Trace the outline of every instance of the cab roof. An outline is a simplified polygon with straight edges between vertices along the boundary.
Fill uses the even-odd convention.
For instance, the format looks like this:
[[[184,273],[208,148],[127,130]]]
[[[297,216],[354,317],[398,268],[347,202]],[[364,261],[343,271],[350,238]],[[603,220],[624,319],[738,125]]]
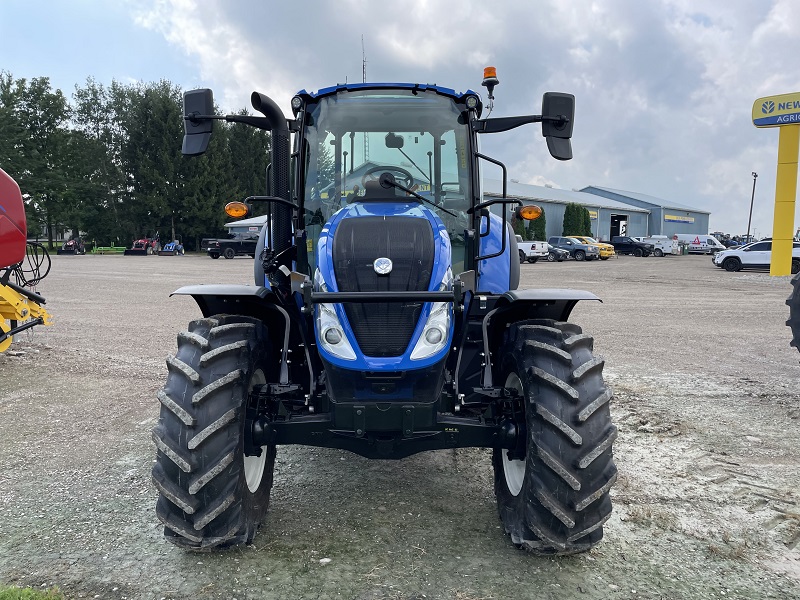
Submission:
[[[457,92],[450,88],[441,87],[434,84],[406,83],[396,82],[394,83],[354,83],[338,84],[334,86],[323,88],[315,92],[308,92],[304,89],[299,91],[297,95],[307,96],[315,99],[345,91],[374,90],[407,90],[432,91],[438,94],[459,100],[465,96],[470,95],[479,96],[477,93],[469,89],[464,92]]]

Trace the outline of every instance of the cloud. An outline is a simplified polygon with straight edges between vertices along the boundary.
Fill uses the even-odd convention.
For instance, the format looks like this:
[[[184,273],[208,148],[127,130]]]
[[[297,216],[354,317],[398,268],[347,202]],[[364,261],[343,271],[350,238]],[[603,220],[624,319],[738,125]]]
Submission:
[[[526,182],[545,181],[566,189],[595,184],[636,191],[692,205],[712,212],[712,228],[741,233],[746,226],[752,171],[758,171],[758,211],[753,218],[761,232],[771,230],[771,199],[774,193],[776,135],[752,127],[749,109],[759,96],[800,91],[800,75],[785,58],[800,55],[800,5],[792,0],[751,3],[721,3],[716,0],[525,2],[498,0],[490,4],[472,1],[401,0],[391,3],[355,0],[333,2],[253,3],[242,0],[141,0],[135,13],[139,25],[160,32],[171,45],[197,62],[198,78],[191,84],[214,88],[222,108],[233,111],[247,104],[250,92],[257,89],[272,97],[287,111],[290,98],[300,88],[311,90],[362,78],[362,35],[368,80],[434,83],[460,90],[479,88],[483,65],[497,66],[499,79],[494,116],[538,112],[542,93],[547,90],[573,92],[577,99],[573,161],[562,163],[551,160],[538,130],[530,126],[509,133],[483,137],[484,150],[508,164],[510,176]]]

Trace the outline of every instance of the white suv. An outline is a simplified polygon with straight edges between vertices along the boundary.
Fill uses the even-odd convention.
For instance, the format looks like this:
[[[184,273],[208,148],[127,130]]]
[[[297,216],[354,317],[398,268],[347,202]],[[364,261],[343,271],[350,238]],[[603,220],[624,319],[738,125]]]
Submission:
[[[716,253],[712,259],[715,265],[728,271],[738,271],[744,268],[769,268],[771,262],[772,240],[762,240],[734,249],[729,249]],[[791,274],[800,273],[800,242],[794,242],[792,252]]]

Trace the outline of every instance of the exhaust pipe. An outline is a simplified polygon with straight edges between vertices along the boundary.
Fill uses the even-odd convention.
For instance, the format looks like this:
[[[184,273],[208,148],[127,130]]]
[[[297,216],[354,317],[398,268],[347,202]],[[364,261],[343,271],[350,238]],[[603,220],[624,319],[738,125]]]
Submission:
[[[290,144],[289,131],[286,119],[278,105],[270,98],[258,92],[253,92],[251,96],[251,103],[253,108],[264,115],[271,125],[272,146],[271,159],[272,195],[285,199],[290,201]],[[272,241],[270,245],[276,255],[292,245],[292,212],[290,208],[273,202],[270,208]]]

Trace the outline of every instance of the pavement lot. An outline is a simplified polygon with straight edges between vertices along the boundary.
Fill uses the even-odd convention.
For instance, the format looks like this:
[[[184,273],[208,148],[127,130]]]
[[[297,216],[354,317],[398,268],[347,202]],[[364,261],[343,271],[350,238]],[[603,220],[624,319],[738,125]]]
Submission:
[[[728,273],[712,266],[709,256],[618,258],[605,261],[524,264],[521,287],[568,287],[593,291],[604,303],[580,302],[571,319],[595,337],[595,352],[606,359],[605,376],[616,392],[611,411],[621,432],[614,450],[621,477],[612,494],[616,505],[603,542],[589,554],[565,558],[537,558],[516,550],[502,531],[495,507],[488,450],[440,451],[393,462],[367,460],[344,452],[303,447],[280,448],[269,516],[253,546],[212,554],[189,554],[165,542],[154,513],[155,493],[149,478],[155,451],[149,435],[158,415],[156,392],[166,378],[165,356],[175,350],[176,334],[200,314],[191,299],[167,296],[179,286],[192,283],[251,283],[253,259],[215,260],[205,257],[53,256],[53,271],[40,287],[56,324],[19,337],[0,361],[0,582],[59,586],[71,598],[271,598],[446,599],[511,598],[800,598],[800,353],[789,346],[786,299],[790,280],[752,272]]]

